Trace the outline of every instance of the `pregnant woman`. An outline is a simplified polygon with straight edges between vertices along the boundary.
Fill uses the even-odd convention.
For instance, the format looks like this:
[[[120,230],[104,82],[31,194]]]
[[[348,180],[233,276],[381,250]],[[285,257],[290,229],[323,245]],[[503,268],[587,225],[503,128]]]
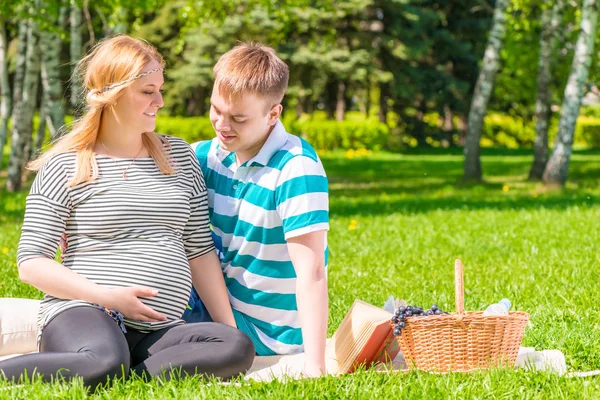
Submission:
[[[147,43],[123,35],[101,42],[79,65],[87,92],[87,111],[68,134],[29,166],[38,172],[27,199],[25,215],[17,258],[21,279],[45,292],[39,314],[39,353],[24,355],[0,362],[0,374],[11,380],[35,373],[47,380],[80,376],[92,389],[111,378],[127,376],[130,371],[146,377],[164,374],[168,379],[195,373],[227,379],[244,372],[251,366],[255,351],[250,339],[236,328],[209,228],[207,193],[200,167],[192,150],[183,140],[154,134],[156,113],[163,105],[162,94],[164,61],[158,52]],[[215,322],[186,324],[180,318],[187,304],[192,283],[200,294]],[[53,259],[63,231],[67,236],[68,247],[62,265]]]

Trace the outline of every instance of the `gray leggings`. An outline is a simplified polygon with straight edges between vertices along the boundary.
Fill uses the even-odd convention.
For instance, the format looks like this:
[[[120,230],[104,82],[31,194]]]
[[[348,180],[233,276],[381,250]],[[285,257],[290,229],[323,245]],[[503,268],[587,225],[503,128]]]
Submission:
[[[7,380],[17,380],[25,373],[30,375],[34,371],[48,381],[57,376],[68,378],[79,376],[83,378],[84,383],[93,389],[111,378],[127,377],[131,369],[139,376],[156,376],[164,373],[167,379],[196,374],[227,379],[246,372],[251,365],[255,354],[254,346],[248,336],[236,329],[219,323],[195,323],[176,326],[149,333],[143,333],[130,329],[124,334],[114,320],[98,308],[86,307],[77,307],[65,311],[58,315],[45,327],[41,339],[40,352],[16,357],[0,362],[0,378],[3,373]]]

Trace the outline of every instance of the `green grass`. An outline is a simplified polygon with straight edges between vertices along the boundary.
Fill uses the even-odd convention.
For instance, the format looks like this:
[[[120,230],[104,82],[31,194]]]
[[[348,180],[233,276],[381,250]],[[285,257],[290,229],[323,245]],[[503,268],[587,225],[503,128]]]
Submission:
[[[515,308],[531,313],[532,326],[527,328],[523,345],[564,351],[570,371],[600,369],[600,320],[597,291],[600,274],[600,232],[598,225],[600,214],[600,152],[576,152],[572,158],[568,186],[562,191],[548,191],[538,184],[525,182],[531,160],[529,151],[484,150],[483,162],[486,184],[472,186],[457,185],[462,173],[462,158],[459,152],[413,151],[409,155],[375,154],[362,158],[347,159],[342,152],[324,155],[323,160],[330,179],[331,230],[329,236],[330,334],[334,332],[356,297],[380,306],[391,293],[416,305],[429,306],[433,303],[451,311],[454,307],[453,280],[453,260],[459,256],[465,264],[466,310],[479,310],[503,297],[510,297]],[[96,398],[365,398],[534,398],[600,398],[600,378],[564,378],[549,374],[520,371],[495,370],[486,373],[437,375],[420,372],[392,375],[363,372],[338,378],[331,377],[286,383],[243,383],[239,385],[221,385],[195,378],[170,383],[131,381],[121,382],[95,393]],[[10,194],[0,190],[0,202],[4,209],[0,217],[0,248],[9,248],[7,255],[0,253],[0,296],[40,296],[39,292],[19,282],[14,263],[26,192]],[[35,382],[23,387],[11,388],[0,382],[0,398],[86,397],[79,382],[64,385]]]

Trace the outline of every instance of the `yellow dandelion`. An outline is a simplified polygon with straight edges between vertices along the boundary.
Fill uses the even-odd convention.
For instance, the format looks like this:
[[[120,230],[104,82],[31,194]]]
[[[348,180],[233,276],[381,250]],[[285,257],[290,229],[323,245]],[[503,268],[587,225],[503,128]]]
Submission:
[[[533,193],[532,196],[534,198],[536,198],[540,195],[537,193]]]
[[[9,252],[9,248],[5,247],[2,249],[2,251],[5,255],[6,254]]]
[[[504,185],[502,189],[504,191],[502,192],[507,192],[509,191],[509,187],[508,185]]]

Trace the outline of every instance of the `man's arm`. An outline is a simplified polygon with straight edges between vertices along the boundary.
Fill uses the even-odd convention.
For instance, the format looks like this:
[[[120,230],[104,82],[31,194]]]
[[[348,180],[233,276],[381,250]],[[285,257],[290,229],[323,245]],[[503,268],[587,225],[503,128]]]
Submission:
[[[305,357],[304,374],[311,376],[318,376],[326,373],[325,356],[325,348],[327,332],[328,314],[328,295],[324,256],[326,231],[322,230],[287,239],[288,250],[297,275],[296,294],[299,315],[305,351]]]
[[[236,327],[232,311],[219,260],[214,250],[195,258],[189,261],[192,275],[192,282],[202,301],[206,307],[213,321]]]

